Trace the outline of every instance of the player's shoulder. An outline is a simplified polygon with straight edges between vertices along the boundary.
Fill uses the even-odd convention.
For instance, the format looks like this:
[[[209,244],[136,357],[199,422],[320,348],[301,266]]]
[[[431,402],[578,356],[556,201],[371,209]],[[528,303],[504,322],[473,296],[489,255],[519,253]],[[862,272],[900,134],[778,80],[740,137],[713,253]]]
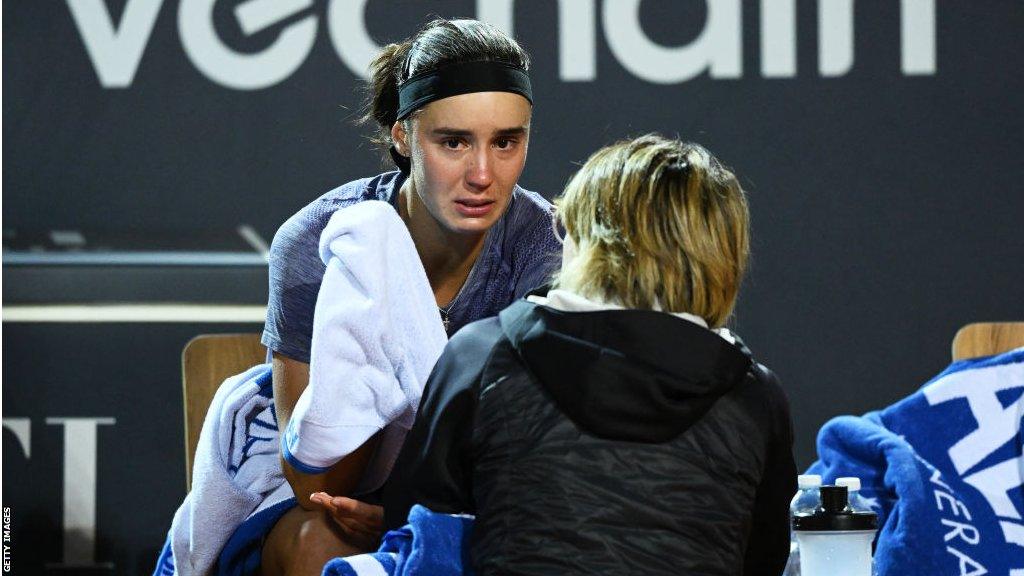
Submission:
[[[398,173],[389,172],[379,175],[350,181],[326,192],[299,210],[282,224],[275,235],[272,249],[285,250],[290,246],[295,244],[312,246],[315,253],[320,236],[333,214],[339,209],[368,200],[382,200],[389,201]]]
[[[561,246],[555,233],[552,222],[553,204],[540,194],[517,186],[513,193],[513,200],[506,215],[504,226],[504,245],[515,254],[522,252],[534,253],[555,251],[560,252]]]

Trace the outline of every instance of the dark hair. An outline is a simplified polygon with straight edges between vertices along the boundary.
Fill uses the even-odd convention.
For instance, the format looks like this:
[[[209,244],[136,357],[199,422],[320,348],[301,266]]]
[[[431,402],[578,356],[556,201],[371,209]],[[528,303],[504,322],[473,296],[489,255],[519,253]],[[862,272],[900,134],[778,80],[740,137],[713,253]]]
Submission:
[[[529,70],[529,56],[516,41],[494,26],[477,20],[467,19],[448,20],[439,18],[428,23],[410,39],[385,46],[370,64],[370,77],[367,87],[366,112],[362,119],[362,123],[375,124],[379,127],[377,135],[371,139],[386,150],[391,144],[390,131],[397,118],[398,100],[398,86],[412,75],[430,71],[449,64],[482,61],[497,61],[525,70]]]

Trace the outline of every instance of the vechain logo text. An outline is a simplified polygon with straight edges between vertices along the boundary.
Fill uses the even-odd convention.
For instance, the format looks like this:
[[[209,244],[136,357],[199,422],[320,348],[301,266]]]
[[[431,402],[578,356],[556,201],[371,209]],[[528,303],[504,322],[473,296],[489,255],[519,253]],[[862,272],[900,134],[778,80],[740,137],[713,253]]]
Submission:
[[[625,69],[642,80],[660,84],[678,84],[706,72],[712,78],[742,78],[742,0],[705,0],[707,16],[699,36],[683,46],[665,46],[652,41],[640,25],[641,0],[558,0],[559,29],[558,34],[560,80],[585,83],[597,80],[597,19],[600,6],[601,28],[612,54]],[[177,13],[178,32],[186,55],[201,73],[223,87],[241,90],[256,90],[272,86],[290,77],[307,58],[315,42],[320,22],[312,9],[316,0],[247,0],[234,7],[234,16],[241,32],[250,36],[291,18],[270,45],[256,53],[239,52],[226,45],[215,29],[213,15],[217,0],[180,0]],[[128,0],[119,24],[114,24],[104,0],[65,0],[103,88],[130,88],[164,0]],[[775,79],[796,76],[796,0],[760,0],[761,76]],[[369,0],[328,0],[325,23],[332,44],[343,65],[360,78],[366,75],[368,64],[380,48],[366,31],[365,14]],[[818,0],[818,72],[823,77],[846,75],[854,63],[854,0]],[[901,0],[901,70],[908,75],[932,75],[936,72],[935,0]],[[515,0],[476,0],[477,17],[513,34]]]

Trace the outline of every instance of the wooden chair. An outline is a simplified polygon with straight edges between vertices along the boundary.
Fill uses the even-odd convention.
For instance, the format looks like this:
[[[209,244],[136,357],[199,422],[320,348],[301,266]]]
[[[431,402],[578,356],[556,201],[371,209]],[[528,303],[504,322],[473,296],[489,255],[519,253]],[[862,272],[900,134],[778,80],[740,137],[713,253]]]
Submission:
[[[209,334],[195,337],[186,344],[182,354],[184,414],[186,487],[190,490],[192,466],[204,418],[219,385],[227,378],[265,361],[267,351],[260,342],[260,334]]]
[[[1024,322],[1002,322],[1000,323],[972,323],[961,328],[956,334],[952,343],[952,356],[954,361],[971,358],[995,355],[1024,346]]]

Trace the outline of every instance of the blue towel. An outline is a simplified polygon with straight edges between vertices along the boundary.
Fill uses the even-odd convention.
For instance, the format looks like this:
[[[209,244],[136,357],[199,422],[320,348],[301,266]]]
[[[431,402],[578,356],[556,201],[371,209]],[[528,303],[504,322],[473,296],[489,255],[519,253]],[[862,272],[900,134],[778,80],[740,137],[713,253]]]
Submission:
[[[880,576],[990,574],[1024,576],[1024,492],[1021,419],[1024,414],[1024,348],[998,356],[956,362],[909,397],[885,409],[861,417],[843,416],[829,421],[817,435],[819,459],[807,473],[821,474],[827,484],[844,475],[861,477],[862,493],[879,513],[880,527],[875,555],[876,573]]]
[[[473,576],[467,554],[469,549],[468,542],[472,532],[473,518],[466,516],[435,513],[420,505],[415,505],[410,512],[407,525],[387,533],[378,552],[345,558],[336,558],[325,564],[323,576],[365,576],[386,574],[390,576],[444,575],[449,576]]]

